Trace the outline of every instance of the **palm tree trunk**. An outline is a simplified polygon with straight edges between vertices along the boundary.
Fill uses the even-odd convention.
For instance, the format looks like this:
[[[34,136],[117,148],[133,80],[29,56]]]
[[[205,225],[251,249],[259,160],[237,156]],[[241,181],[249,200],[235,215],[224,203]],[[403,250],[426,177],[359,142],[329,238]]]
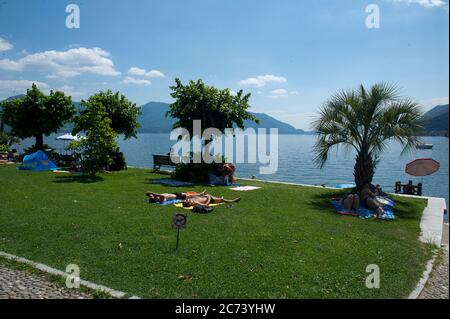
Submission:
[[[354,173],[355,183],[358,191],[362,190],[365,184],[369,184],[372,183],[374,173],[375,169],[375,163],[371,154],[367,151],[363,149],[357,154],[356,158],[356,162],[354,168]]]

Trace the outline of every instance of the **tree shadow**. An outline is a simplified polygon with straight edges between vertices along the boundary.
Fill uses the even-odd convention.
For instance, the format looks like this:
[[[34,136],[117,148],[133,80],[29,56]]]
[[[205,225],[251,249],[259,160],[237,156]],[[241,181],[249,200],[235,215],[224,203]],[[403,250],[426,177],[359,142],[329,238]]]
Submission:
[[[401,219],[420,219],[421,217],[422,211],[417,209],[417,205],[421,205],[416,202],[422,199],[415,199],[398,197],[390,195],[391,196],[387,196],[394,201],[394,212],[395,216]],[[336,213],[331,201],[336,198],[341,198],[347,193],[344,191],[331,191],[327,193],[318,194],[312,195],[312,199],[307,202],[307,205],[312,208],[320,211],[326,213]]]
[[[56,176],[56,179],[52,182],[57,183],[78,183],[87,184],[99,182],[101,182],[105,179],[103,177],[95,175],[95,176],[86,175],[82,174],[69,174],[71,175]]]
[[[346,193],[342,191],[329,191],[331,192],[322,193],[318,193],[313,195],[310,200],[309,200],[305,203],[310,207],[315,210],[319,210],[320,212],[329,213],[334,213],[335,211],[331,202],[333,198],[340,198]]]

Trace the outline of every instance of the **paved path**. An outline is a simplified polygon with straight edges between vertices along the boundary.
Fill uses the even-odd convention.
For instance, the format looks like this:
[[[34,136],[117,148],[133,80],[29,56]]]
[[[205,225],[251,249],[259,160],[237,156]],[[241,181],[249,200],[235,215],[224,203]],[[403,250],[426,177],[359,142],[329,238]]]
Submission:
[[[418,299],[449,299],[449,225],[445,224],[443,231],[443,235],[444,255],[442,260],[439,264],[435,266],[429,279],[424,289],[420,295]]]
[[[75,289],[64,289],[40,275],[32,274],[26,271],[11,269],[0,264],[0,299],[87,299],[92,297],[87,294]]]

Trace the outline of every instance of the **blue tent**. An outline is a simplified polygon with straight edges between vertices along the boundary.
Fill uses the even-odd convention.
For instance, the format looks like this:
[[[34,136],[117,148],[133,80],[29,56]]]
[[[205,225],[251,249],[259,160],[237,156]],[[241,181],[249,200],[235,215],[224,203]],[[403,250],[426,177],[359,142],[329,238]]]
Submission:
[[[38,151],[36,152],[31,154],[24,157],[22,165],[17,168],[20,170],[27,170],[42,171],[55,170],[59,168],[52,161],[48,159],[47,155],[42,151]]]

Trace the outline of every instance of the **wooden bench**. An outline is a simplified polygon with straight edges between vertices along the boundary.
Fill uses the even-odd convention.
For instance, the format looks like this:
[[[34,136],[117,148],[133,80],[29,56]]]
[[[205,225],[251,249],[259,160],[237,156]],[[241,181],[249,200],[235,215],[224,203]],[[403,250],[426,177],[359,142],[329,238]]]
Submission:
[[[177,164],[173,163],[169,155],[158,155],[154,154],[153,157],[153,168],[155,171],[159,171],[162,166],[169,167],[175,167],[176,165]]]
[[[411,195],[415,195],[422,196],[422,183],[418,183],[418,185],[413,185],[403,184],[399,181],[395,183],[395,193],[406,194]]]

